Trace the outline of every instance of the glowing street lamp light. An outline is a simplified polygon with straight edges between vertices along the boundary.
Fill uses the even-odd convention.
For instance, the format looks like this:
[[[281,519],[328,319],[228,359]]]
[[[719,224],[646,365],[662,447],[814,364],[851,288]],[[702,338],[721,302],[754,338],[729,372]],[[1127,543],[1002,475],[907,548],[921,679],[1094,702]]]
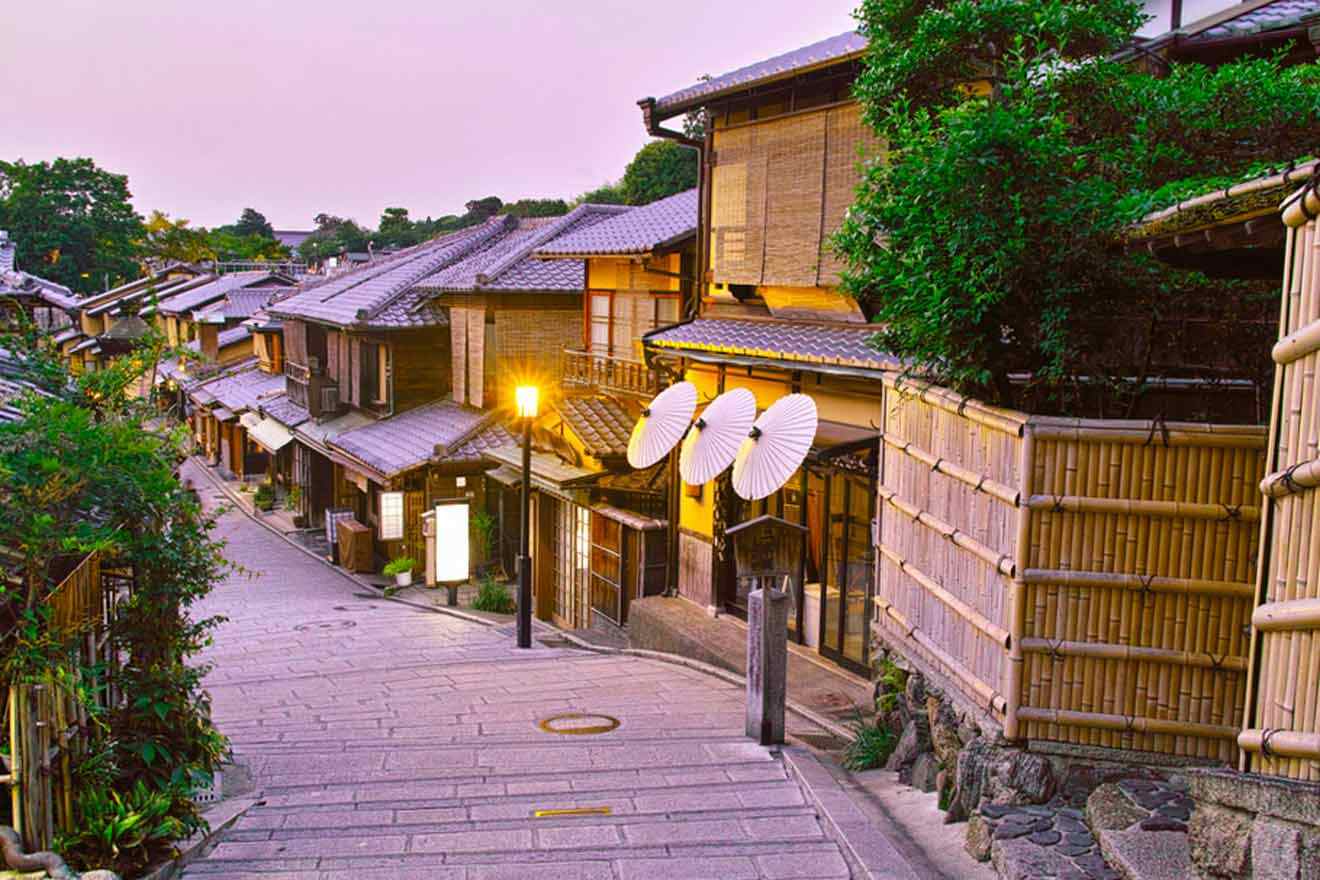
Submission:
[[[518,565],[519,579],[517,634],[517,647],[522,648],[531,648],[531,606],[532,600],[530,546],[530,512],[531,426],[538,414],[538,387],[531,385],[522,385],[515,389],[516,413],[523,423],[521,519],[520,552]]]

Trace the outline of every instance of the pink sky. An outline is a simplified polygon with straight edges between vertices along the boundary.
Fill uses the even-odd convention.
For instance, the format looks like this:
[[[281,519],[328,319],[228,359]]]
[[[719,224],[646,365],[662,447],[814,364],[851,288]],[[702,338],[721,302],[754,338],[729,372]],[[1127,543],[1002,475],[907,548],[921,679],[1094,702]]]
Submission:
[[[233,221],[245,206],[257,207],[279,228],[310,228],[312,215],[325,210],[375,226],[383,207],[402,205],[415,217],[458,213],[471,197],[570,197],[618,176],[645,139],[636,99],[685,87],[703,73],[720,73],[852,28],[855,0],[668,0],[652,3],[623,0],[479,0],[460,4],[444,0],[304,0],[199,2],[172,0],[47,0],[9,4],[0,27],[0,158],[36,161],[60,156],[89,155],[105,168],[127,174],[139,212],[161,209],[208,226]]]

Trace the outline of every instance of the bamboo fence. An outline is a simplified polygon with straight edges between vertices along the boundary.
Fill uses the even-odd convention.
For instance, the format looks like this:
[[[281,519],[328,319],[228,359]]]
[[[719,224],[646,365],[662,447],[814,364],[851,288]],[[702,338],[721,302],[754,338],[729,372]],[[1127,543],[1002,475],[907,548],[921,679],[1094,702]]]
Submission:
[[[992,408],[942,389],[888,378],[881,481],[876,629],[882,638],[935,671],[1002,725],[1006,736],[1230,760],[1242,719],[1259,511],[1255,487],[1264,470],[1265,429],[1257,427],[1051,418]]]
[[[15,829],[29,852],[52,849],[57,831],[75,828],[73,768],[85,752],[89,721],[87,710],[72,691],[81,673],[74,669],[69,680],[60,679],[48,672],[38,682],[10,683],[3,689],[4,731],[8,747],[0,782],[9,787],[11,814]],[[107,645],[104,632],[108,615],[99,554],[93,553],[84,558],[50,595],[52,628],[77,642],[82,661],[88,666],[106,660]]]
[[[1320,210],[1315,178],[1284,203],[1283,220],[1287,230],[1279,339],[1272,352],[1276,370],[1269,448],[1268,474],[1259,485],[1265,503],[1260,532],[1265,551],[1258,575],[1252,637],[1253,691],[1248,698],[1249,723],[1237,739],[1244,754],[1242,768],[1300,780],[1320,781],[1320,590],[1320,564],[1317,491],[1320,481],[1320,423],[1315,385],[1317,362],[1320,358],[1320,230],[1315,219]]]

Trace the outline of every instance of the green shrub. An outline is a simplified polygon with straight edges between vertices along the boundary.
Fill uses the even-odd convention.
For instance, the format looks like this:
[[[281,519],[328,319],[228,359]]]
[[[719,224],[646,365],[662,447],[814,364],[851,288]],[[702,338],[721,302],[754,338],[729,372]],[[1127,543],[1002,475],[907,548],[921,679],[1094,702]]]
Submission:
[[[174,815],[176,800],[187,800],[187,792],[176,788],[151,790],[140,780],[123,795],[114,790],[90,788],[81,791],[76,806],[78,821],[76,831],[58,836],[55,847],[73,864],[86,867],[111,869],[124,876],[135,874],[154,861],[167,855],[170,842],[188,834],[189,828]]]
[[[300,511],[302,504],[302,490],[300,486],[296,485],[289,488],[286,497],[286,508],[292,511]]]
[[[877,698],[876,702],[878,711],[884,715],[898,708],[899,699],[906,689],[908,673],[886,656],[879,663],[879,675],[878,680],[881,686],[882,692]]]
[[[866,720],[859,712],[857,718],[849,725],[854,737],[844,750],[842,762],[845,768],[854,772],[878,768],[883,766],[897,746],[897,736],[892,730],[878,726],[875,722]]]
[[[273,508],[275,501],[275,490],[271,483],[267,482],[259,485],[255,492],[253,499],[254,504],[258,509],[267,511]]]
[[[405,556],[395,558],[385,565],[383,572],[384,575],[392,577],[401,574],[412,571],[416,565],[416,561],[410,557]]]
[[[481,582],[478,593],[471,604],[473,609],[492,613],[507,614],[513,614],[517,609],[516,601],[509,595],[505,586],[496,582],[493,577],[487,575]]]

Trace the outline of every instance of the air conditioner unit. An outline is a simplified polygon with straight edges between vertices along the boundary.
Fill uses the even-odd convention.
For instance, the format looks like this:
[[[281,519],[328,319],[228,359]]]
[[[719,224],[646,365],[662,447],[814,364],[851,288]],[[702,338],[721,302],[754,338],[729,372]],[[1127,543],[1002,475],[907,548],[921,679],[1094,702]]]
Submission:
[[[313,374],[319,374],[320,368],[319,357],[315,355],[308,355],[308,369]]]
[[[320,409],[322,413],[333,413],[338,411],[340,405],[338,387],[331,385],[329,386],[323,386],[320,390]]]

